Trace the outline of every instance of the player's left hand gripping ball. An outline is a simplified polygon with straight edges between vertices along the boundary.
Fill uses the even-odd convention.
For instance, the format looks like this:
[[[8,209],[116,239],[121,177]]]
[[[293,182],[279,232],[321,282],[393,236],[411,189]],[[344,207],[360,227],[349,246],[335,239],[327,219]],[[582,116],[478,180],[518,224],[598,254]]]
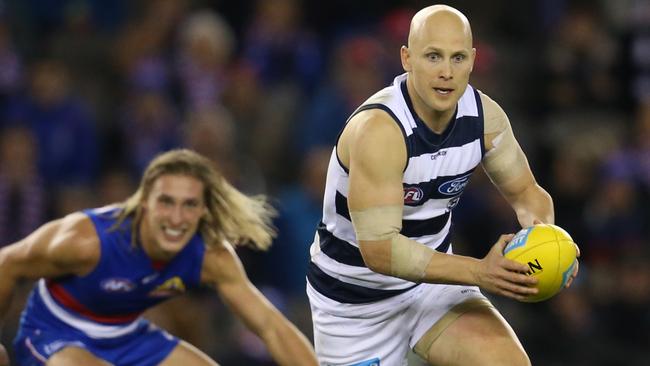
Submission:
[[[539,302],[550,298],[560,292],[564,287],[568,287],[577,273],[579,250],[570,235],[560,227],[548,224],[538,224],[519,231],[504,249],[504,257],[528,265],[529,269],[528,275],[535,276],[538,280],[538,293],[530,296],[522,301],[529,302]]]

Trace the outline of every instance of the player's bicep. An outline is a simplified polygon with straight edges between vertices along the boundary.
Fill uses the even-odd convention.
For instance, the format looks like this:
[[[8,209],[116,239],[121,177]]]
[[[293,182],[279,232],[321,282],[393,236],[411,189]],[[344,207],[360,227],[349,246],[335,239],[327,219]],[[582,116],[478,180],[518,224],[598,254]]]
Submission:
[[[402,132],[396,124],[384,111],[372,111],[372,113],[358,114],[358,120],[349,121],[355,124],[353,132],[348,142],[350,167],[350,176],[348,197],[350,210],[356,210],[371,207],[402,204],[402,175],[406,162],[406,148]]]
[[[493,145],[492,149],[487,152],[482,162],[485,171],[492,181],[499,189],[503,190],[518,180],[525,179],[531,175],[530,168],[526,156],[515,138],[511,129],[507,129],[497,136],[492,141]]]
[[[61,221],[57,220],[46,224],[37,229],[27,237],[3,249],[0,253],[0,264],[4,276],[10,276],[16,279],[22,278],[27,279],[37,279],[41,274],[48,273],[49,264],[47,260],[49,253],[50,240],[58,229]]]
[[[35,279],[43,277],[47,278],[60,276],[68,274],[84,274],[94,267],[99,255],[99,246],[97,237],[91,222],[84,214],[74,214],[62,219],[47,223],[22,240],[6,248],[2,253],[3,268],[17,278]]]

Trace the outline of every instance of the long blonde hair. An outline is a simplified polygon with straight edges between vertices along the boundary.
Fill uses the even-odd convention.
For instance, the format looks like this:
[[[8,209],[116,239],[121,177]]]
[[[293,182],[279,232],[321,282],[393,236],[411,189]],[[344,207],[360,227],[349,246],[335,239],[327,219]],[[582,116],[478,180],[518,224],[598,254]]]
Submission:
[[[150,162],[143,175],[139,186],[135,193],[120,204],[122,208],[117,220],[115,227],[119,227],[127,217],[132,217],[132,239],[134,243],[139,225],[142,218],[142,203],[148,196],[154,183],[162,175],[185,175],[193,177],[201,181],[204,185],[204,199],[208,213],[202,216],[198,229],[202,235],[207,245],[218,245],[226,241],[236,245],[248,245],[261,250],[267,250],[276,234],[272,226],[271,221],[276,212],[268,203],[266,197],[260,195],[250,197],[242,193],[227,182],[225,178],[216,170],[210,160],[191,150],[185,149],[176,149],[160,154]]]

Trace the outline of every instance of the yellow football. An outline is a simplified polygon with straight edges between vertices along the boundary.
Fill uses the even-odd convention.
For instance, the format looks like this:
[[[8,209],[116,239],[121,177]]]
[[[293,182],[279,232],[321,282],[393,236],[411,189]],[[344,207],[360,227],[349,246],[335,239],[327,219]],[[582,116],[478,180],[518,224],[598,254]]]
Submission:
[[[574,241],[566,231],[556,225],[546,224],[539,224],[520,230],[504,248],[504,257],[528,265],[529,269],[528,274],[538,279],[537,287],[539,291],[536,295],[532,295],[522,301],[529,302],[539,302],[550,298],[562,290],[573,272],[576,262],[577,250]]]

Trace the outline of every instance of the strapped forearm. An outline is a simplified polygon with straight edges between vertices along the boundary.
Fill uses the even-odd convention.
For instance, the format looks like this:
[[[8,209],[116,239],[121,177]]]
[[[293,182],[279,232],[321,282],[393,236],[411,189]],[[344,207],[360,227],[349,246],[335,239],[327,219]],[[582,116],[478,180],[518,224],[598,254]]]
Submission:
[[[405,236],[400,234],[402,218],[402,205],[376,207],[350,212],[357,239],[361,246],[361,241],[373,246],[377,245],[376,250],[382,244],[389,243],[388,258],[379,256],[383,263],[374,266],[379,272],[414,282],[461,284],[471,285],[477,283],[472,269],[478,260],[473,258],[436,252],[435,250]],[[367,264],[366,256],[371,256],[372,254],[365,253],[364,258]]]

